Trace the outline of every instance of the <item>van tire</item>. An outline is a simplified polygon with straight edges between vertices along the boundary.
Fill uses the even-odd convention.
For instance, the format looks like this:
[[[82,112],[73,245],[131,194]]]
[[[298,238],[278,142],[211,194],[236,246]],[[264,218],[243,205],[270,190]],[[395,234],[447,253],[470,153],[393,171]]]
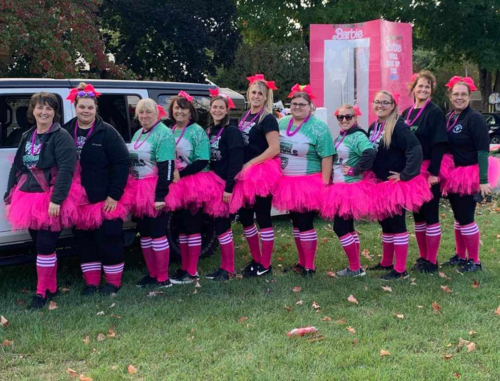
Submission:
[[[201,258],[213,256],[218,246],[218,241],[215,230],[215,225],[214,220],[207,215],[204,214],[202,226],[202,241]],[[167,236],[170,246],[170,258],[180,260],[181,257],[177,224],[174,214],[173,212],[168,213],[167,230]]]

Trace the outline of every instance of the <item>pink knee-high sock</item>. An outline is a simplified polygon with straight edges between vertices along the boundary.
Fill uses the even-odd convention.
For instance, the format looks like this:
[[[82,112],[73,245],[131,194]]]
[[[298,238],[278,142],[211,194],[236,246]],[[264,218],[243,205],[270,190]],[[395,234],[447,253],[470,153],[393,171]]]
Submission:
[[[258,232],[257,228],[255,224],[251,226],[243,229],[244,234],[246,238],[253,258],[254,262],[259,263],[261,263],[262,258],[261,257],[261,252],[259,242]]]
[[[81,263],[81,268],[82,272],[86,285],[93,286],[99,286],[101,278],[102,262],[89,262],[87,263]]]
[[[140,240],[141,247],[143,255],[147,268],[150,277],[155,278],[157,277],[156,265],[155,261],[155,257],[152,245],[152,241],[151,237],[142,237]]]
[[[394,269],[399,273],[403,273],[406,269],[406,263],[408,251],[409,241],[409,236],[407,232],[402,233],[394,234],[394,244],[395,258],[396,256]]]
[[[121,286],[122,275],[123,275],[124,264],[122,261],[122,263],[106,266],[105,264],[103,267],[104,270],[106,283],[119,287]]]
[[[466,246],[461,231],[461,227],[458,221],[455,221],[454,226],[455,236],[456,250],[456,254],[462,259],[466,259]]]
[[[201,253],[202,242],[201,233],[196,233],[198,234],[193,234],[188,236],[189,261],[187,271],[189,274],[193,276],[197,274],[197,267],[199,258]]]
[[[467,225],[461,225],[461,234],[466,247],[468,255],[468,259],[473,261],[476,263],[480,263],[479,256],[480,234],[479,228],[475,222]]]
[[[169,244],[167,237],[163,236],[164,237],[152,239],[152,249],[153,249],[156,268],[156,277],[159,283],[168,280],[169,260],[170,251]]]
[[[441,228],[439,223],[431,225],[427,225],[426,230],[426,234],[427,256],[427,260],[434,264],[438,263],[437,262],[437,256],[439,248],[441,237]]]
[[[360,242],[359,237],[356,230],[352,232],[349,233],[353,236],[351,237],[353,237],[356,249],[356,251],[359,257],[360,251]]]
[[[347,256],[349,262],[349,266],[350,270],[355,271],[359,270],[360,266],[360,262],[359,253],[355,240],[351,233],[347,233],[347,234],[339,238],[341,244]]]
[[[261,229],[260,233],[261,237],[262,246],[261,265],[267,269],[271,265],[274,243],[274,231],[273,226],[269,228]]]
[[[221,250],[221,263],[220,268],[228,272],[233,274],[235,272],[234,257],[235,252],[234,245],[232,230],[230,228],[228,231],[218,236],[219,241]]]
[[[37,273],[37,287],[36,294],[41,296],[45,298],[47,290],[54,294],[57,290],[57,257],[55,253],[48,255],[44,255],[38,254],[36,263]]]
[[[300,239],[304,254],[305,263],[304,267],[308,269],[315,270],[315,257],[317,249],[317,235],[315,229],[313,229],[304,232],[300,232]]]
[[[188,239],[186,234],[179,234],[179,243],[181,254],[181,269],[186,272],[189,266],[189,256]]]
[[[305,257],[300,238],[300,233],[298,229],[299,228],[293,228],[293,232],[294,238],[296,244],[298,255],[298,263],[303,267],[305,267]]]
[[[381,265],[385,267],[391,266],[393,265],[394,255],[394,235],[390,233],[383,233],[382,236],[382,256]]]
[[[415,222],[415,234],[419,251],[419,257],[427,260],[428,258],[428,249],[426,235],[426,228],[427,226],[425,222]]]

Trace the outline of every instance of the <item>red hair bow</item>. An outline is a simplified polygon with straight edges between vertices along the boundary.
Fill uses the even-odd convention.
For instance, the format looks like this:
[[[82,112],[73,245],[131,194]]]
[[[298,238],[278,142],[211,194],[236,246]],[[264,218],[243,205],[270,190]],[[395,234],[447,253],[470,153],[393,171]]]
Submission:
[[[160,120],[167,117],[167,114],[165,110],[161,105],[157,105],[158,116],[158,120]]]
[[[259,81],[264,82],[269,89],[274,90],[278,90],[278,89],[275,84],[275,81],[269,81],[265,80],[265,78],[263,74],[256,74],[253,76],[247,77],[247,80],[249,80],[251,85],[256,82]]]
[[[210,97],[215,97],[219,96],[227,99],[228,103],[228,108],[231,109],[231,108],[236,109],[236,108],[232,99],[228,96],[220,93],[218,88],[214,88],[216,89],[209,89]]]
[[[462,82],[469,86],[470,91],[478,91],[478,90],[472,78],[471,77],[467,77],[453,76],[445,86],[451,91],[455,84],[459,82]]]
[[[315,97],[312,91],[312,89],[310,85],[299,85],[297,82],[291,89],[291,91],[289,95],[288,94],[288,98],[292,98],[296,93],[301,92],[308,94],[311,99],[314,99]]]
[[[66,100],[68,100],[72,103],[74,103],[77,97],[85,97],[94,98],[98,97],[102,94],[98,92],[94,88],[91,84],[87,84],[82,91],[77,88],[75,88],[71,89],[69,94]]]
[[[186,99],[191,103],[194,98],[186,92],[184,91],[180,91],[178,95],[178,96]]]
[[[356,106],[353,106],[353,110],[356,116],[362,116],[362,114],[358,105],[354,105]],[[338,108],[335,112],[334,115],[334,116],[338,116],[339,112],[339,110],[343,107]]]

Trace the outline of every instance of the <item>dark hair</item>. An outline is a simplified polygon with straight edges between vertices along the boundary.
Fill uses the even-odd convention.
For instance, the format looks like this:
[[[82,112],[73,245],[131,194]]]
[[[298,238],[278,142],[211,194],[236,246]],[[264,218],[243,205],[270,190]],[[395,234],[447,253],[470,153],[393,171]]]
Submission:
[[[173,115],[173,111],[174,103],[177,103],[178,106],[183,109],[189,109],[191,115],[190,120],[191,123],[196,123],[198,120],[198,113],[194,105],[185,98],[183,97],[175,96],[171,99],[170,104],[168,110],[168,114],[171,119],[175,121],[175,119]]]
[[[210,109],[214,101],[221,100],[224,102],[224,103],[226,107],[227,113],[221,123],[223,127],[229,124],[230,118],[229,113],[230,113],[228,101],[226,97],[218,96],[216,96],[211,99],[210,104]],[[209,125],[211,125],[215,123],[212,117],[210,111],[209,113]]]
[[[431,72],[427,70],[421,70],[417,75],[415,80],[409,84],[409,89],[410,93],[412,93],[416,86],[418,82],[421,78],[428,80],[431,86],[431,95],[435,94],[436,88],[436,79],[432,72]]]
[[[60,115],[59,111],[60,107],[59,101],[56,95],[42,91],[34,94],[31,98],[30,101],[27,113],[28,121],[31,123],[35,123],[35,119],[33,111],[38,104],[43,105],[48,105],[53,109],[55,113],[53,121],[58,123],[60,120]]]
[[[80,96],[77,95],[75,98],[75,103],[74,101],[75,108],[77,105],[79,100],[84,98],[91,99],[93,100],[97,109],[97,98],[96,96],[92,97],[86,96],[88,95]],[[88,85],[84,82],[80,82],[77,88],[78,91],[82,91],[84,90],[86,85]]]

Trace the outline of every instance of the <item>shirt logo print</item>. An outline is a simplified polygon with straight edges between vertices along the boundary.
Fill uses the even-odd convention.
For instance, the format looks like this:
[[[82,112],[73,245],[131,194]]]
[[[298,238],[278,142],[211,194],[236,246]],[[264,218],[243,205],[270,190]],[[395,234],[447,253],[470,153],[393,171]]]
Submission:
[[[458,124],[460,125],[456,125],[453,129],[453,132],[458,134],[459,132],[460,134],[463,128],[462,125]]]

